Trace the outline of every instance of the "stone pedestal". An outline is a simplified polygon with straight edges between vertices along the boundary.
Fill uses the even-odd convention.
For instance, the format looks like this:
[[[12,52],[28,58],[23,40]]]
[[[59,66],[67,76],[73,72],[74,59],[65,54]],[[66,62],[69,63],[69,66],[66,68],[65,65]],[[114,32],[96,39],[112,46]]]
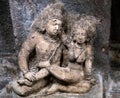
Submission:
[[[78,94],[64,93],[58,93],[46,96],[44,94],[44,96],[40,94],[36,94],[29,97],[21,97],[15,94],[16,93],[1,95],[0,98],[103,98],[103,90],[101,85],[99,84],[95,86],[94,86],[89,93],[83,94]]]
[[[5,88],[4,91],[0,94],[0,98],[103,98],[103,78],[101,74],[100,73],[96,73],[96,78],[98,79],[98,83],[94,86],[92,88],[89,92],[84,94],[80,94],[66,93],[58,92],[54,94],[49,95],[45,95],[39,94],[39,92],[36,94],[25,97],[21,97],[17,95],[13,92],[10,94],[6,93],[6,92]]]

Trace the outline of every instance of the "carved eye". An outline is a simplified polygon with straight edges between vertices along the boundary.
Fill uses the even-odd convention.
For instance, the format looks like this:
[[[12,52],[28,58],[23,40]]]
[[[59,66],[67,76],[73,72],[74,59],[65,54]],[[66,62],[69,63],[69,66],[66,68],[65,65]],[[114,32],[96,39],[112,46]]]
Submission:
[[[36,38],[34,37],[36,36],[32,36],[32,39]]]
[[[56,19],[53,19],[53,22],[56,22]]]
[[[81,35],[84,35],[84,33],[81,33]]]
[[[87,35],[85,33],[81,33],[82,37],[83,36]]]

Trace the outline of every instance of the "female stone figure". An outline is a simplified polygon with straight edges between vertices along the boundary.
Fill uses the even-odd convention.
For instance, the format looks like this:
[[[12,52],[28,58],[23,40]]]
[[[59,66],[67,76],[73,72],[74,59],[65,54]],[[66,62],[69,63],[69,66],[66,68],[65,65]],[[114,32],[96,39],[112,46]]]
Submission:
[[[64,31],[62,27],[63,27],[64,13],[63,5],[60,3],[55,3],[57,4],[52,4],[47,6],[41,13],[41,16],[36,19],[35,22],[32,29],[33,29],[26,40],[23,44],[21,49],[19,53],[18,60],[19,66],[24,75],[24,77],[13,83],[12,87],[15,93],[22,96],[26,96],[34,92],[39,90],[47,85],[48,81],[46,78],[49,74],[49,71],[45,68],[40,68],[39,65],[52,66],[56,65],[59,66],[60,66],[60,62],[62,51],[61,39],[61,35]],[[31,71],[28,64],[29,61],[28,60],[30,54],[35,48],[37,59],[37,64],[32,66],[39,68],[38,69],[38,70],[34,72],[35,71]]]
[[[84,93],[90,90],[91,86],[91,75],[92,71],[93,55],[93,47],[91,42],[95,34],[95,30],[96,28],[95,23],[96,25],[97,21],[95,18],[95,17],[90,16],[86,16],[84,17],[83,17],[78,21],[75,22],[72,28],[71,32],[71,36],[68,36],[64,35],[63,40],[64,46],[65,44],[65,48],[63,51],[63,62],[62,66],[66,66],[65,67],[55,66],[51,66],[47,67],[47,68],[51,74],[59,80],[61,80],[61,82],[56,82],[51,86],[52,87],[45,92],[48,94],[49,94],[53,93],[57,91],[63,91],[73,93]]]

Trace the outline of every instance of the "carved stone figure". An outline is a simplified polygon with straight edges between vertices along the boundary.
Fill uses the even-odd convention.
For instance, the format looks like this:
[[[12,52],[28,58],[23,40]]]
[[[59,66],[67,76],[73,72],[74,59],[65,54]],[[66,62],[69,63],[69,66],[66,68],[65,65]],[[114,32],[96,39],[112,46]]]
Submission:
[[[22,96],[26,96],[32,93],[41,89],[46,86],[49,80],[47,79],[50,79],[46,76],[49,76],[49,71],[45,68],[41,68],[40,65],[49,66],[60,66],[60,61],[62,53],[62,49],[61,38],[62,33],[64,32],[62,26],[63,28],[64,23],[63,22],[64,14],[63,5],[60,3],[55,3],[57,4],[52,4],[47,6],[43,11],[40,17],[39,16],[33,25],[32,31],[29,35],[27,39],[23,44],[21,49],[19,53],[18,60],[19,66],[21,70],[23,73],[23,77],[20,79],[11,84],[13,89],[15,93]],[[30,68],[29,63],[29,56],[32,51],[35,49],[37,62],[32,68]],[[34,70],[33,72],[33,68],[35,68]]]
[[[93,51],[92,40],[94,39],[94,35],[95,35],[97,21],[95,17],[89,16],[81,16],[81,17],[78,21],[74,21],[73,25],[71,27],[71,32],[66,33],[67,25],[66,12],[63,7],[63,3],[56,3],[54,4],[48,5],[41,13],[41,15],[37,18],[33,24],[31,32],[26,40],[23,44],[18,56],[18,60],[19,66],[20,68],[23,73],[23,77],[12,83],[10,87],[13,89],[15,93],[22,96],[26,96],[33,93],[37,91],[41,91],[41,90],[46,87],[50,87],[48,89],[44,89],[43,92],[45,94],[50,94],[54,93],[58,91],[62,91],[72,93],[84,93],[88,92],[91,88],[94,83],[95,85],[95,80],[92,75],[92,67],[94,54]],[[34,63],[30,62],[30,55],[35,49],[36,55],[36,62]]]
[[[61,81],[55,81],[51,87],[51,88],[46,91],[46,94],[56,93],[54,92],[58,91],[63,91],[73,93],[83,93],[87,92],[91,89],[92,85],[93,83],[94,85],[95,80],[96,79],[92,78],[92,72],[93,54],[93,47],[91,42],[95,34],[95,32],[96,26],[95,28],[96,21],[94,17],[87,16],[86,18],[86,16],[82,18],[79,21],[75,22],[72,28],[71,32],[71,36],[66,35],[65,34],[63,38],[63,42],[65,46],[65,47],[63,51],[63,60],[62,67],[58,66],[50,66],[47,68],[52,75],[57,79]]]

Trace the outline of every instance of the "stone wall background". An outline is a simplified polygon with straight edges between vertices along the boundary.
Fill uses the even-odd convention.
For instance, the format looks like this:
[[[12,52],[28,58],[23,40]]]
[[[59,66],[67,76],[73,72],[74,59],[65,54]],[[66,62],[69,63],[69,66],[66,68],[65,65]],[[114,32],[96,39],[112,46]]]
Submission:
[[[13,53],[14,51],[14,47],[15,41],[13,40],[15,40],[14,36],[12,32],[13,32],[12,19],[11,21],[10,11],[9,2],[8,2],[5,0],[1,0],[0,3],[0,54],[3,53]]]
[[[15,37],[13,33],[14,31],[13,32],[13,27],[10,13],[10,9],[9,2],[6,0],[0,0],[0,91],[11,81],[16,78],[16,75],[18,75],[17,62],[16,64],[17,60],[15,59],[17,59],[15,55]]]
[[[2,0],[0,2],[6,2],[10,4],[6,6],[10,6],[10,13],[9,13],[11,16],[12,22],[8,27],[12,27],[7,30],[8,29],[6,29],[0,28],[0,38],[4,38],[5,39],[0,39],[0,47],[2,47],[5,45],[9,45],[4,47],[6,48],[9,47],[7,51],[7,53],[11,52],[10,53],[9,57],[3,56],[2,57],[1,55],[2,61],[4,57],[10,64],[12,63],[13,65],[11,66],[16,66],[16,70],[18,70],[17,60],[17,56],[22,43],[30,32],[31,26],[35,18],[39,15],[41,11],[47,4],[54,3],[55,1],[59,1],[63,2],[67,11],[75,16],[79,14],[92,15],[101,20],[99,25],[97,27],[97,33],[96,38],[94,42],[95,52],[94,69],[95,72],[99,72],[102,74],[104,81],[104,87],[105,93],[107,91],[109,87],[108,83],[108,79],[110,67],[109,60],[109,53],[108,48],[109,44],[110,26],[110,16],[111,0],[10,0],[6,1]],[[1,54],[4,54],[5,53],[4,48],[0,48]],[[5,24],[5,28],[9,23],[8,21],[2,22],[8,24]],[[7,31],[10,33],[7,33],[3,36],[2,36],[6,30]],[[6,44],[2,43],[7,40],[7,44],[5,43]],[[0,15],[1,19],[5,17],[1,17]],[[13,74],[12,76],[9,77],[13,77]],[[9,16],[10,15],[6,14],[7,15]],[[11,30],[13,31],[9,31],[9,30]],[[13,54],[14,51],[14,56]]]

